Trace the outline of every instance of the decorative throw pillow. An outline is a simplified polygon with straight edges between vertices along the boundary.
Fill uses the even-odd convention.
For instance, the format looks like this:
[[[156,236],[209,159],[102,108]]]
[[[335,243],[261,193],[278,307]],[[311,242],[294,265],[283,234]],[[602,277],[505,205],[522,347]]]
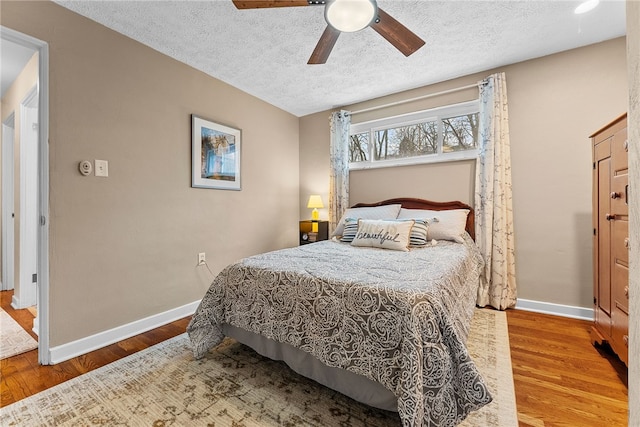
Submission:
[[[338,223],[335,230],[332,234],[332,237],[338,236],[342,236],[344,231],[344,223],[346,218],[379,219],[377,220],[388,219],[393,219],[397,218],[401,208],[401,204],[391,204],[393,205],[388,205],[373,207],[351,208],[347,209]]]
[[[428,239],[428,229],[430,225],[430,221],[419,219],[415,219],[414,224],[411,230],[410,235],[410,246],[426,246]],[[400,221],[408,221],[406,220],[397,220]]]
[[[394,220],[397,221],[414,221],[414,225],[411,229],[410,238],[410,246],[415,247],[425,246],[428,242],[428,233],[429,221],[420,219],[414,220],[408,219],[410,220]],[[358,230],[358,218],[345,218],[343,234],[340,240],[347,243],[352,242]],[[393,221],[392,219],[387,221]]]
[[[395,221],[373,220],[360,219],[358,222],[358,228],[355,237],[351,243],[353,246],[368,247],[372,247],[395,250],[408,251],[411,231],[415,221],[411,220],[407,221]]]
[[[352,242],[357,232],[358,228],[358,218],[345,218],[344,225],[344,229],[342,235],[343,236],[339,239],[343,242],[348,242],[346,243]]]
[[[465,242],[462,237],[465,231],[467,217],[470,211],[467,209],[441,210],[443,211],[428,210],[406,209],[402,208],[397,219],[417,219],[434,218],[434,221],[429,221],[428,234],[428,239],[445,240],[449,240],[461,243]]]

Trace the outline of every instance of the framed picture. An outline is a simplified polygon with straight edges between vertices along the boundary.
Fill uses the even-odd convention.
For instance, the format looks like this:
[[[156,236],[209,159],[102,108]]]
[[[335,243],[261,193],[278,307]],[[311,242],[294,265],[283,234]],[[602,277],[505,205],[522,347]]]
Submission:
[[[192,187],[234,190],[241,190],[241,130],[215,123],[199,117],[192,115]]]

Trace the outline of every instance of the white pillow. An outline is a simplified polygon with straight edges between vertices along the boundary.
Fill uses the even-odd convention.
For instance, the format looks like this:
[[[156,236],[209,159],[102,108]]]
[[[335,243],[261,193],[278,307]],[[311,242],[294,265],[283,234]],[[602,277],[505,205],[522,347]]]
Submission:
[[[344,223],[346,218],[365,219],[396,219],[401,208],[401,204],[391,204],[393,205],[388,205],[373,207],[351,208],[347,209],[340,220],[335,230],[332,234],[332,237],[341,236],[344,230]]]
[[[409,251],[410,236],[414,221],[410,220],[406,221],[394,221],[374,220],[360,219],[358,222],[358,229],[354,238],[351,244],[352,246],[369,247],[405,251]]]
[[[467,209],[441,210],[443,211],[428,210],[408,209],[402,208],[397,219],[428,219],[435,218],[435,221],[430,221],[428,231],[428,239],[443,240],[451,240],[460,243],[464,242],[462,235],[464,235],[467,218],[470,211]]]

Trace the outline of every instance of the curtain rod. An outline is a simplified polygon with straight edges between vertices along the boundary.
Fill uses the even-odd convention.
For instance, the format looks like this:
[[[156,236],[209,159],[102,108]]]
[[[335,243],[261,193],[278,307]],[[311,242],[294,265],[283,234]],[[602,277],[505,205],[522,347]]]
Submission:
[[[476,83],[452,89],[442,91],[421,96],[405,100],[390,103],[373,107],[363,109],[349,112],[352,115],[372,111],[393,106],[399,105],[416,101],[430,98],[468,89],[475,87],[478,87],[485,82],[484,81],[480,81]]]

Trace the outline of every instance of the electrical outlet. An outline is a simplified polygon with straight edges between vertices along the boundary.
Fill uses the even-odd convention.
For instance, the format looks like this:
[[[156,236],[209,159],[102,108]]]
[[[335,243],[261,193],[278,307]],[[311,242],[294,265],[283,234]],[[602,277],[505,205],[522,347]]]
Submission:
[[[204,252],[198,254],[198,265],[204,265],[206,262],[206,256]]]

